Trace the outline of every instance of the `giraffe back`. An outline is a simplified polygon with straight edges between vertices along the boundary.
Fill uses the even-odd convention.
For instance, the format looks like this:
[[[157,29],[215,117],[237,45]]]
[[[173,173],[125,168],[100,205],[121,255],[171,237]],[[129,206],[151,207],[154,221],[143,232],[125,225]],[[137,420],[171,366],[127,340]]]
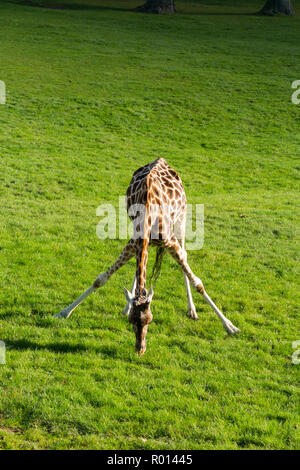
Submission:
[[[133,220],[135,216],[130,214],[130,207],[136,204],[140,204],[146,207],[147,221],[148,229],[154,225],[158,223],[159,233],[162,233],[162,223],[163,219],[168,219],[169,224],[173,225],[182,220],[185,215],[186,209],[186,197],[182,182],[178,174],[167,163],[162,157],[140,168],[134,173],[127,191],[127,211],[129,211],[129,217]],[[152,216],[154,215],[158,207],[160,208],[160,216]]]

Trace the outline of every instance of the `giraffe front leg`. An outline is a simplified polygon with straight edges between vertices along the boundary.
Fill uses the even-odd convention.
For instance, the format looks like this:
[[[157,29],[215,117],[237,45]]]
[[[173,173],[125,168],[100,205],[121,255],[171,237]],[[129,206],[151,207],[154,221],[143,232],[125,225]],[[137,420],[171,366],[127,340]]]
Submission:
[[[225,330],[231,335],[237,334],[240,330],[232,324],[230,320],[226,318],[223,314],[214,303],[208,295],[205,290],[201,279],[195,276],[187,262],[187,258],[185,250],[182,249],[178,241],[175,236],[166,243],[166,247],[191,282],[192,286],[202,295],[205,300],[211,307],[220,319]]]
[[[135,240],[131,239],[127,244],[120,255],[116,262],[105,272],[99,275],[91,286],[77,299],[70,305],[54,316],[58,318],[68,318],[72,313],[77,306],[86,298],[100,287],[101,287],[108,281],[112,274],[116,272],[120,268],[130,259],[134,256],[136,249],[135,244]]]
[[[68,318],[79,304],[87,297],[97,289],[92,286],[90,286],[83,294],[70,305],[66,308],[61,311],[57,314],[54,316],[57,318]]]
[[[231,335],[233,335],[239,332],[240,332],[240,330],[232,324],[232,322],[224,316],[224,315],[220,310],[215,304],[206,292],[204,288],[203,284],[200,278],[199,278],[192,273],[192,277],[191,281],[194,288],[202,295],[205,300],[211,307],[220,319],[225,330]]]
[[[231,335],[233,335],[239,332],[240,332],[240,330],[232,324],[232,322],[223,315],[223,314],[214,303],[204,289],[203,288],[203,292],[201,292],[202,296],[215,312],[217,314],[221,321],[225,330]]]
[[[104,285],[107,281],[108,277],[106,273],[103,273],[97,277],[92,286],[91,286],[77,299],[70,305],[54,316],[57,318],[68,318],[79,304],[86,298],[100,287]]]

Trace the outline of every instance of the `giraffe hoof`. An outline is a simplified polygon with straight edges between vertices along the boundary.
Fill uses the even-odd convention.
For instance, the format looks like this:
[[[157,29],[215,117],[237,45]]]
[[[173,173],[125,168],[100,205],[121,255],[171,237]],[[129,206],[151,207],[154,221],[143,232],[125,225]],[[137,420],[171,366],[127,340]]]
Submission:
[[[194,320],[198,320],[199,319],[197,314],[195,308],[189,308],[188,310],[188,314],[190,318]]]
[[[62,311],[55,315],[55,318],[68,318],[68,316],[69,316],[71,312],[66,308],[62,310]]]
[[[236,327],[228,320],[223,325],[225,329],[228,333],[228,334],[232,336],[237,333],[241,331]]]

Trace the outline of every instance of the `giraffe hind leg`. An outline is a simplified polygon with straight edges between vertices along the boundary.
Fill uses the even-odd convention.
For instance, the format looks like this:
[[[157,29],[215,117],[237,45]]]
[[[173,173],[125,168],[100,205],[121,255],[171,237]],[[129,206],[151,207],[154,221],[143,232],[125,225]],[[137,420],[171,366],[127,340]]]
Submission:
[[[193,301],[190,284],[189,280],[186,274],[184,273],[183,273],[186,290],[187,295],[188,307],[188,311],[189,317],[193,319],[193,320],[197,320],[199,319],[197,313],[196,314],[196,309]]]
[[[199,319],[197,313],[196,314],[196,309],[193,301],[191,289],[189,280],[185,272],[183,270],[183,274],[185,285],[187,297],[188,309],[188,316],[194,320],[198,320]],[[184,251],[185,255],[187,253],[184,249],[185,239],[185,230],[186,220],[185,213],[182,218],[175,225],[175,234],[178,231],[179,242],[181,247]]]

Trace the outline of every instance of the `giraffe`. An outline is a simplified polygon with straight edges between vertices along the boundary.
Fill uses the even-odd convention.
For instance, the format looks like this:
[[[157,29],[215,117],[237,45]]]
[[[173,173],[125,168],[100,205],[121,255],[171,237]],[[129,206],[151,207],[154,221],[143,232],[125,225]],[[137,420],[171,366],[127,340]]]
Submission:
[[[189,316],[194,320],[198,319],[191,291],[191,285],[204,298],[220,319],[224,328],[231,336],[240,331],[223,314],[208,295],[200,278],[194,274],[187,261],[187,254],[184,247],[186,215],[186,197],[182,182],[178,174],[167,163],[162,157],[135,171],[126,193],[127,207],[128,214],[133,223],[133,235],[126,245],[115,263],[97,277],[91,286],[76,300],[69,306],[55,316],[61,318],[68,318],[76,307],[87,297],[98,289],[106,284],[110,277],[133,257],[136,256],[136,269],[132,286],[130,291],[124,287],[124,292],[127,303],[123,313],[132,325],[136,340],[135,347],[137,352],[141,355],[146,351],[146,336],[152,317],[150,305],[154,294],[152,285],[148,293],[146,286],[148,251],[150,245],[156,245],[161,252],[168,251],[182,269],[186,290]]]

